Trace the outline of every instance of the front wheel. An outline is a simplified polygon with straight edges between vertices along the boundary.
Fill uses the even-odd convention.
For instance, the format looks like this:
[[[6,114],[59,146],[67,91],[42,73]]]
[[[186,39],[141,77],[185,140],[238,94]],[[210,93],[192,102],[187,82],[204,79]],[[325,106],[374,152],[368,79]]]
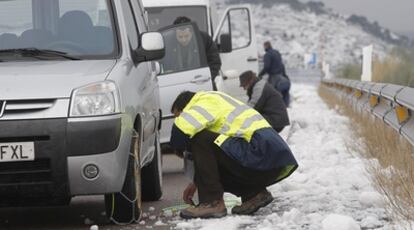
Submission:
[[[121,192],[109,194],[105,195],[106,214],[108,218],[112,223],[119,224],[130,224],[139,221],[142,212],[141,197],[141,173],[139,151],[139,139],[137,135],[133,140],[134,146],[134,153],[130,153],[127,171],[124,183]]]

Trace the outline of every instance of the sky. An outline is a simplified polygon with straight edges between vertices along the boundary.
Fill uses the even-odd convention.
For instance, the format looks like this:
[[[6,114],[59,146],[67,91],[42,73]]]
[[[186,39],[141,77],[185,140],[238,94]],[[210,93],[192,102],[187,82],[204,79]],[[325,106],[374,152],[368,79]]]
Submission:
[[[382,26],[398,33],[411,33],[414,37],[414,0],[312,0],[315,1],[321,1],[328,7],[339,13],[346,14],[358,14],[367,17],[371,22],[376,21]],[[306,2],[310,0],[300,0]]]

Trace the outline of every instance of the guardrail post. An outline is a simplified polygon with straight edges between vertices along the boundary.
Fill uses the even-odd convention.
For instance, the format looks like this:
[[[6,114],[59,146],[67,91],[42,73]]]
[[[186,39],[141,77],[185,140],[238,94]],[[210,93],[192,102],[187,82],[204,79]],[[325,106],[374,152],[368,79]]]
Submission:
[[[330,64],[326,63],[328,62],[323,61],[322,65],[322,69],[324,76],[325,79],[332,79],[332,75],[330,69]]]
[[[373,45],[369,45],[369,46],[363,48],[363,61],[362,72],[361,81],[367,81],[371,82],[372,80],[372,61]]]

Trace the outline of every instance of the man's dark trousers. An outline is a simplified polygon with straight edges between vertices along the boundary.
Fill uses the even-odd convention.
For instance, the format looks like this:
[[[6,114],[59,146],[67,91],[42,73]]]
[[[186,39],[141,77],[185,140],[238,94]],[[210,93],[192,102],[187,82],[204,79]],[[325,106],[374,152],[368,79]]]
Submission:
[[[268,186],[275,182],[280,170],[260,171],[246,168],[241,165],[235,160],[226,155],[214,142],[218,134],[205,130],[194,136],[191,140],[191,151],[194,162],[195,176],[194,181],[198,189],[199,199],[200,203],[208,203],[213,201],[222,199],[224,192],[228,192],[240,197],[242,197],[242,201],[246,201],[253,197],[258,193],[262,191]]]

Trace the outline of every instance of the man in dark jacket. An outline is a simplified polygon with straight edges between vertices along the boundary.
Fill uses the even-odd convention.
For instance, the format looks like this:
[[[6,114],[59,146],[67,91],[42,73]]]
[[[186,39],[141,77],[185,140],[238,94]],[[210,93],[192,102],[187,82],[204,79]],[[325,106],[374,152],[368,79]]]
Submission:
[[[240,75],[240,86],[247,90],[247,94],[249,98],[248,104],[260,113],[270,124],[278,133],[282,131],[285,126],[289,125],[289,119],[286,107],[283,101],[282,96],[276,89],[264,80],[258,78],[254,72],[250,71],[246,71]]]
[[[164,73],[182,71],[187,70],[191,70],[200,67],[199,49],[198,47],[197,40],[194,35],[191,26],[176,29],[174,33],[166,34],[163,36],[171,36],[169,37],[163,37],[170,43],[165,47],[169,49],[166,51],[166,56],[162,62],[162,68]],[[174,36],[174,38],[170,37]]]
[[[194,183],[189,184],[183,193],[183,198],[186,203],[192,204],[192,198],[197,189],[200,204],[181,211],[180,215],[184,218],[201,218],[224,217],[227,213],[223,198],[223,192],[230,192],[242,198],[242,204],[233,208],[231,213],[249,215],[272,202],[273,197],[266,187],[283,180],[296,170],[298,165],[291,151],[285,142],[261,115],[257,111],[224,93],[218,92],[200,92],[196,93],[187,91],[182,93],[177,97],[172,106],[172,113],[176,116],[172,130],[170,142],[173,148],[179,151],[191,151],[194,164]]]
[[[262,78],[266,73],[268,76],[268,82],[277,90],[282,94],[286,106],[290,105],[289,104],[289,99],[290,81],[287,77],[285,72],[285,68],[282,59],[281,54],[275,49],[273,49],[271,44],[268,40],[264,43],[265,55],[263,60],[264,62],[264,66],[262,70],[259,74],[259,78]]]
[[[271,76],[279,75],[283,75],[283,63],[281,55],[276,49],[273,49],[271,43],[267,41],[263,44],[266,53],[265,53],[263,61],[264,61],[264,65],[262,70],[259,74],[260,78],[267,74],[269,75],[269,82],[270,81],[274,79],[270,79]]]
[[[215,82],[215,78],[219,75],[219,73],[221,66],[221,61],[219,53],[217,46],[208,33],[204,32],[205,31],[200,31],[201,36],[203,41],[206,53],[207,58],[207,62],[210,69],[213,85],[213,90],[217,90]],[[174,22],[173,23],[174,25],[191,22],[190,18],[183,16],[179,16],[181,17],[176,18]]]

